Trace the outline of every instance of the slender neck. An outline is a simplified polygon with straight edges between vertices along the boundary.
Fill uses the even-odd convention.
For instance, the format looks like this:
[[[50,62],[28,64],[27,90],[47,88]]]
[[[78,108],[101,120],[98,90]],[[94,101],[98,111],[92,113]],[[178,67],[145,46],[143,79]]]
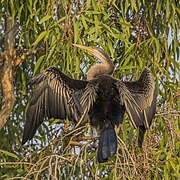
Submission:
[[[89,71],[88,72],[87,76],[87,80],[91,80],[97,76],[103,74],[105,74],[112,75],[114,70],[114,65],[110,58],[108,57],[104,58],[106,59],[98,59],[103,63],[101,64],[97,64],[91,67]]]

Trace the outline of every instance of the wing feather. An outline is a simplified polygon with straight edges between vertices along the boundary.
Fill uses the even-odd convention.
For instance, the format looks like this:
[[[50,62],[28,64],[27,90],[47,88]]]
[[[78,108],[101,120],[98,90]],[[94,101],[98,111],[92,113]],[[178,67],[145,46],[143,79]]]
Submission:
[[[156,107],[157,89],[156,84],[152,75],[148,69],[144,68],[140,77],[137,81],[128,82],[124,82],[118,81],[116,84],[119,91],[120,103],[124,104],[129,117],[132,123],[136,128],[141,126],[145,126],[146,130],[150,126],[155,113]]]
[[[88,82],[89,81],[85,81],[75,80],[68,77],[64,74],[58,69],[54,67],[50,67],[43,72],[35,76],[29,81],[29,85],[35,85],[35,89],[33,92],[31,101],[26,114],[26,122],[24,130],[23,138],[22,142],[23,144],[28,140],[32,139],[37,129],[42,122],[46,118],[55,118],[63,120],[67,118],[72,121],[78,122],[81,117],[83,113],[83,109],[76,106],[81,106],[80,99],[85,88]],[[78,99],[73,95],[78,93]]]
[[[80,103],[83,110],[83,116],[82,114],[81,118],[76,126],[77,128],[81,122],[85,119],[85,117],[90,110],[93,106],[96,101],[98,95],[97,95],[99,88],[99,84],[94,84],[93,81],[90,81],[87,85],[85,89],[84,88],[83,93],[80,99]]]

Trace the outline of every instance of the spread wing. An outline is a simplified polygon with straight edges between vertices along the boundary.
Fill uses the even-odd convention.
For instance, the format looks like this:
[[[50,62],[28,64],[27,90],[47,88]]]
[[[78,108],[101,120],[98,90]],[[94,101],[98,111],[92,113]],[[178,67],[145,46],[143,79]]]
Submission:
[[[144,68],[140,77],[137,81],[128,82],[124,82],[118,81],[116,85],[119,91],[120,101],[125,107],[129,117],[132,123],[136,128],[142,126],[146,128],[146,130],[150,126],[156,110],[157,86],[156,88],[156,85],[153,76],[147,68]]]
[[[32,139],[38,128],[45,118],[55,118],[63,120],[67,118],[72,121],[78,122],[82,120],[84,115],[88,112],[95,99],[96,94],[94,87],[89,86],[87,81],[75,80],[68,77],[64,74],[58,69],[54,67],[50,67],[43,72],[33,77],[29,82],[29,86],[35,86],[35,90],[33,92],[28,109],[26,115],[26,121],[23,136],[22,144],[31,139]]]

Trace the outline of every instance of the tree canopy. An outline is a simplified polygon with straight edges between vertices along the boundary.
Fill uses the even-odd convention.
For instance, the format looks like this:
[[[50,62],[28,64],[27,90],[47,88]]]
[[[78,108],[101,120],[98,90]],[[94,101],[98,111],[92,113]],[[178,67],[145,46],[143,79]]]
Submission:
[[[74,1],[62,0],[1,0],[0,7],[0,93],[0,175],[1,179],[19,179],[23,178],[34,179],[133,179],[180,179],[180,150],[180,129],[180,68],[179,63],[180,13],[179,0],[149,0],[111,0],[107,1],[99,0],[81,0]],[[26,112],[30,97],[31,91],[27,86],[28,79],[50,66],[55,66],[70,77],[77,79],[85,79],[88,70],[95,62],[95,58],[76,48],[72,44],[80,44],[88,46],[101,46],[111,58],[116,66],[114,77],[125,80],[136,80],[145,66],[149,68],[154,76],[158,87],[157,111],[151,127],[146,135],[142,149],[138,149],[137,138],[137,131],[131,124],[127,115],[122,125],[118,140],[118,147],[117,156],[112,158],[106,163],[98,164],[96,158],[96,148],[91,147],[91,130],[88,123],[74,129],[74,123],[67,120],[63,122],[57,119],[51,119],[45,122],[38,130],[33,140],[23,146],[21,144]]]

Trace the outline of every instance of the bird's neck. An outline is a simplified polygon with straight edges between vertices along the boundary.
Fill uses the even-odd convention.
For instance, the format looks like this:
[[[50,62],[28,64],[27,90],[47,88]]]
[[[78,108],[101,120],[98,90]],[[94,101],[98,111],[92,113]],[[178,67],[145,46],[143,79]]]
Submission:
[[[103,74],[105,74],[112,75],[114,71],[114,66],[113,62],[109,59],[108,61],[103,61],[102,64],[97,64],[91,67],[89,71],[88,72],[87,76],[87,80],[91,80],[97,76]]]

